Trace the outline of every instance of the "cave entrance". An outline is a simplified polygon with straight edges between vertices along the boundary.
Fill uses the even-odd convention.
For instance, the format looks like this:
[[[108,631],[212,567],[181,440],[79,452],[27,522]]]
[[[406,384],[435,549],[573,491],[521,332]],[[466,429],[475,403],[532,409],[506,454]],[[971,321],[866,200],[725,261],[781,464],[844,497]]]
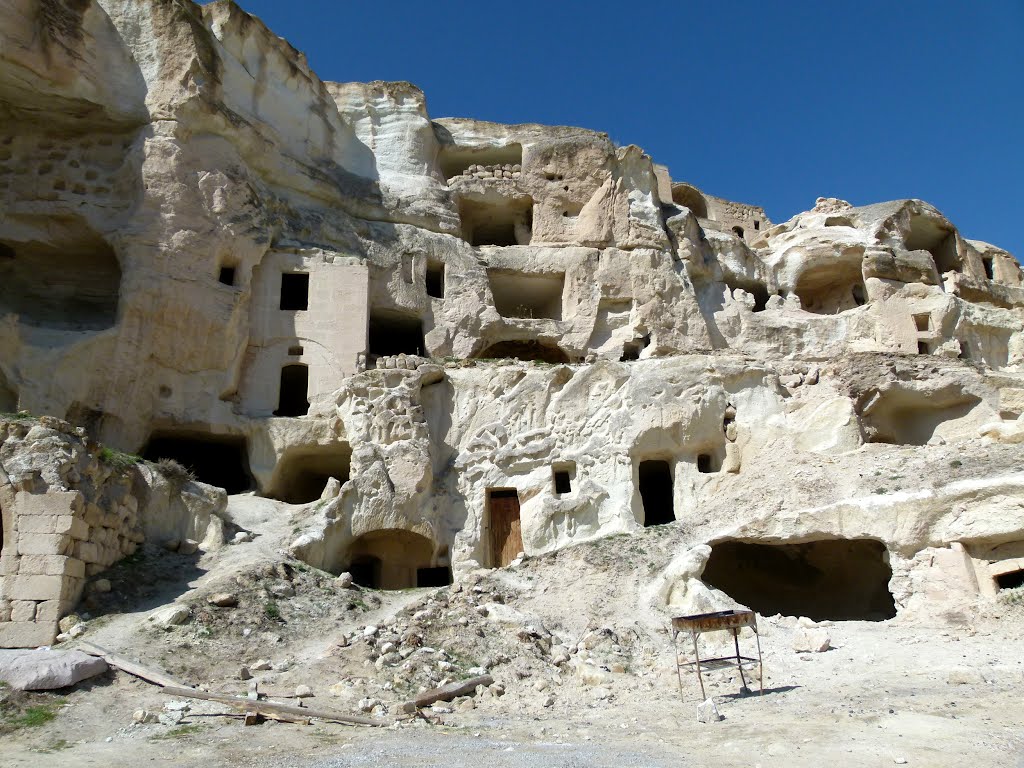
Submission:
[[[1015,589],[1024,587],[1024,570],[1017,570],[997,575],[995,579],[998,590],[1011,589]]]
[[[382,310],[371,312],[369,322],[369,354],[374,357],[391,356],[400,354],[413,355],[424,355],[425,346],[422,321],[416,316],[398,312]]]
[[[464,239],[474,246],[492,245],[497,246],[529,245],[532,235],[533,203],[532,197],[504,198],[489,202],[461,199],[459,203],[459,210]]]
[[[49,217],[38,225],[38,235],[46,242],[30,239],[24,242],[0,241],[0,316],[9,312],[18,315],[18,320],[26,325],[75,331],[104,329],[115,325],[117,318],[121,272],[113,247],[78,218]]]
[[[351,447],[346,441],[327,445],[302,446],[287,451],[278,462],[268,495],[291,504],[305,504],[319,500],[330,478],[336,478],[342,485],[350,479]]]
[[[694,187],[688,184],[682,183],[677,183],[672,185],[672,200],[676,205],[688,208],[696,218],[708,219],[708,211],[707,202],[703,195]]]
[[[304,416],[309,412],[308,390],[308,367],[301,364],[289,364],[282,368],[280,377],[279,398],[278,408],[274,412],[274,416],[285,417],[297,417]]]
[[[820,540],[797,544],[761,544],[737,541],[726,541],[714,545],[702,578],[704,582],[763,615],[805,616],[813,620],[864,620],[877,621],[893,618],[897,612],[888,585],[892,575],[885,546],[881,542],[867,539]]]
[[[247,445],[244,437],[205,434],[196,432],[157,432],[152,435],[142,452],[143,459],[157,463],[160,459],[172,459],[191,471],[200,482],[223,488],[228,494],[236,494],[251,490],[255,487],[248,463]]]
[[[670,463],[664,460],[643,460],[638,467],[638,480],[644,515],[643,523],[645,527],[668,524],[676,520],[674,506],[672,469]]]
[[[417,568],[416,579],[416,587],[440,587],[452,584],[452,575],[450,567],[445,566]]]
[[[403,589],[419,586],[435,586],[435,584],[420,585],[420,571],[424,571],[423,579],[436,581],[441,577],[435,571],[440,569],[433,562],[433,546],[430,540],[421,535],[401,529],[382,529],[363,534],[352,543],[349,550],[349,564],[346,569],[353,577],[353,581],[363,587],[388,590]]]
[[[536,319],[546,319],[561,320],[565,273],[527,273],[502,270],[488,270],[488,281],[494,299],[495,307],[502,317]]]
[[[827,267],[810,269],[801,274],[794,289],[801,302],[802,309],[815,314],[837,314],[863,305],[867,299],[859,257],[855,260],[843,260],[829,263]]]
[[[946,422],[966,418],[980,402],[980,397],[957,390],[934,392],[924,392],[908,389],[894,389],[880,393],[874,400],[869,411],[861,415],[861,422],[868,442],[923,446],[929,443],[939,426]],[[920,341],[917,346],[920,354],[931,354],[929,342]]]
[[[509,341],[497,343],[485,349],[474,357],[485,359],[517,359],[523,361],[538,361],[553,364],[568,364],[570,360],[567,354],[556,345],[534,340],[526,340],[524,341]]]
[[[925,250],[930,253],[940,274],[950,271],[961,271],[962,263],[957,246],[956,233],[949,229],[947,225],[930,217],[917,215],[911,217],[908,231],[904,239],[905,248],[910,251]]]

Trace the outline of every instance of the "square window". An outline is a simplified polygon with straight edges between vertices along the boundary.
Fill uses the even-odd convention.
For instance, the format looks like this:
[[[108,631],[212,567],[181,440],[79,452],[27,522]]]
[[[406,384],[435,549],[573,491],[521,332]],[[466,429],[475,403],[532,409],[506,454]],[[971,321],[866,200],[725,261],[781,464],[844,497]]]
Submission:
[[[232,266],[222,266],[219,271],[218,280],[222,284],[230,286],[234,286],[236,273],[236,268]]]
[[[309,273],[283,273],[281,277],[281,287],[280,310],[300,311],[308,309]]]

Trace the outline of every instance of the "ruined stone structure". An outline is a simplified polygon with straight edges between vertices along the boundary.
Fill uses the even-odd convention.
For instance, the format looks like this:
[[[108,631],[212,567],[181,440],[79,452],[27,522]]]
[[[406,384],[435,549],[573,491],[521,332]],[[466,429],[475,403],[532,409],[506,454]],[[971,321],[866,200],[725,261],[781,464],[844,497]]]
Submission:
[[[340,84],[320,81],[300,53],[229,1],[103,0],[80,4],[8,0],[0,43],[0,410],[55,415],[124,450],[179,461],[228,493],[254,491],[303,507],[293,552],[315,565],[387,588],[444,582],[463,571],[674,520],[692,530],[694,545],[658,589],[665,603],[699,600],[701,572],[738,600],[759,567],[786,584],[831,567],[874,575],[871,588],[842,602],[848,615],[885,617],[934,592],[986,593],[1019,577],[1024,544],[1024,479],[1017,458],[1024,435],[1024,274],[1010,253],[964,237],[937,209],[917,199],[855,207],[833,197],[778,225],[759,208],[717,198],[674,178],[636,146],[618,147],[604,134],[573,128],[430,118],[422,92],[408,83]],[[73,541],[89,499],[62,487],[39,500],[30,487],[3,496],[5,563],[40,553],[22,547],[20,520],[42,503]],[[885,488],[870,472],[892,473],[912,460],[930,480],[929,491]],[[992,465],[990,481],[959,483],[949,464],[983,449]],[[110,545],[126,553],[135,534],[108,525]],[[67,565],[60,578],[79,578],[81,567]],[[17,599],[5,569],[2,595]]]

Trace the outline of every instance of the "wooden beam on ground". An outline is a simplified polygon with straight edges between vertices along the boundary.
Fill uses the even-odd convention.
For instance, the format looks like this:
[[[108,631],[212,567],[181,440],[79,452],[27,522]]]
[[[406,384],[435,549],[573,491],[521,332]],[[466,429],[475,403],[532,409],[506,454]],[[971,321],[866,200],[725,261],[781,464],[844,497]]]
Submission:
[[[418,695],[412,702],[407,703],[406,708],[411,704],[417,709],[428,706],[439,701],[449,701],[460,696],[473,694],[479,685],[490,686],[494,681],[490,675],[483,675],[466,680],[454,682],[440,688],[430,690]]]
[[[192,689],[158,670],[152,669],[92,643],[83,641],[79,645],[80,650],[90,655],[99,657],[105,660],[108,664],[129,674],[159,686]]]
[[[300,718],[312,718],[340,723],[364,725],[380,727],[391,725],[390,720],[337,713],[325,710],[287,705],[210,693],[194,689],[166,686],[161,691],[170,696],[216,702],[239,708],[245,712],[273,715],[282,715]]]

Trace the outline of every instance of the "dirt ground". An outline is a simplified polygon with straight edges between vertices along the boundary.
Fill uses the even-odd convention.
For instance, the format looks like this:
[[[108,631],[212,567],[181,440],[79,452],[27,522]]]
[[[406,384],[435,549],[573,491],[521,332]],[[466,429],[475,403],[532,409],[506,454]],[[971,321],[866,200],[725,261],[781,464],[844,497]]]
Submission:
[[[796,617],[758,617],[764,660],[764,694],[742,694],[735,673],[719,672],[705,678],[723,721],[698,722],[699,687],[691,673],[678,681],[665,621],[641,598],[652,571],[671,557],[680,533],[652,530],[630,538],[644,556],[629,559],[619,539],[584,545],[439,589],[380,592],[339,586],[332,577],[288,558],[282,548],[292,523],[280,504],[250,497],[232,497],[232,511],[242,528],[260,532],[256,540],[190,560],[154,550],[103,575],[112,581],[112,592],[92,598],[84,638],[212,691],[244,695],[250,683],[240,678],[240,668],[266,659],[272,668],[252,671],[261,691],[289,698],[301,684],[313,689],[307,706],[352,713],[367,711],[398,723],[387,728],[267,722],[248,728],[223,705],[193,701],[179,723],[134,723],[133,713],[143,710],[166,717],[175,700],[149,684],[115,670],[66,692],[28,696],[20,707],[51,707],[53,720],[14,728],[0,736],[0,766],[172,765],[251,766],[721,766],[885,766],[1024,766],[1022,601],[983,602],[930,617],[901,617],[885,622],[825,622],[815,627],[829,634],[831,649],[817,654],[793,651],[793,637],[801,631]],[[402,714],[399,705],[423,688],[485,670],[504,688],[426,710],[426,720]],[[165,629],[149,618],[171,601],[191,608],[188,622]],[[229,590],[239,601],[234,608],[214,608],[206,597]],[[757,651],[751,635],[741,638],[743,651]],[[709,636],[707,652],[723,647]]]

